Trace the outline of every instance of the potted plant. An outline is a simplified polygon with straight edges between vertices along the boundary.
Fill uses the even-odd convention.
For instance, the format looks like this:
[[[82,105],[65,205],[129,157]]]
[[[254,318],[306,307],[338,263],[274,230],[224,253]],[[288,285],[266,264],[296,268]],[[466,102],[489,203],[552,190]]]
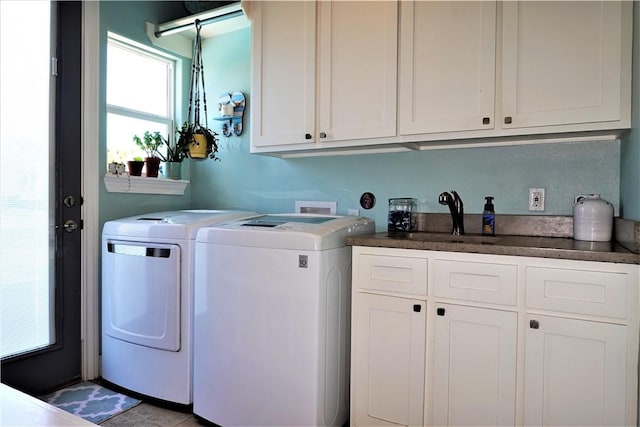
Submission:
[[[217,133],[208,128],[197,123],[184,122],[181,128],[177,128],[176,131],[178,138],[176,145],[185,149],[185,153],[190,159],[201,160],[208,158],[215,160],[220,160],[217,156],[218,148],[218,142]]]
[[[196,36],[194,42],[193,59],[193,63],[190,82],[190,90],[187,121],[183,124],[181,128],[175,130],[179,134],[177,145],[188,147],[187,155],[190,159],[199,160],[203,160],[209,158],[215,160],[220,160],[217,156],[218,148],[218,141],[217,134],[207,127],[207,116],[206,97],[204,85],[204,70],[202,58],[201,39],[200,32],[201,26],[200,22],[196,19]],[[204,124],[200,124],[201,100],[204,113]]]
[[[134,157],[133,160],[128,161],[127,163],[127,167],[130,175],[133,176],[141,176],[142,174],[142,170],[145,164],[145,163],[141,157]]]
[[[146,153],[147,157],[145,157],[146,173],[146,177],[157,177],[161,159],[158,149],[165,144],[165,140],[158,131],[151,133],[147,130],[141,139],[138,135],[133,135],[133,141]]]
[[[157,153],[162,161],[162,177],[170,179],[181,179],[181,162],[187,157],[188,149],[188,144],[178,139],[173,145],[165,140],[166,150],[166,154]]]

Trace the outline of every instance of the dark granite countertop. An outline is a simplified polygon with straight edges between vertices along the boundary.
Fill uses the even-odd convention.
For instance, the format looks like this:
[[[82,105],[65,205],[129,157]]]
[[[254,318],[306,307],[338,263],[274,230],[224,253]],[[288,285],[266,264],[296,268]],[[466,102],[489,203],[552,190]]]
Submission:
[[[606,262],[633,264],[640,264],[640,254],[633,252],[616,242],[591,242],[579,241],[566,237],[536,237],[513,235],[484,236],[476,234],[469,234],[462,236],[453,236],[447,233],[429,232],[397,233],[380,232],[373,234],[347,237],[347,245],[441,251],[520,256]]]

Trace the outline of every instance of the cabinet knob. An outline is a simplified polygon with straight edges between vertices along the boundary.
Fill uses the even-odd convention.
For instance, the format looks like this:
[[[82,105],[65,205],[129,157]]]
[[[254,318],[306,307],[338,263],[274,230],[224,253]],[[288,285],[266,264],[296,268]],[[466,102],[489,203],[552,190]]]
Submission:
[[[326,136],[327,136],[325,132],[320,132],[320,135],[319,133],[320,138],[326,138]]]
[[[438,316],[444,316],[445,314],[445,308],[437,308],[437,310],[436,311]]]
[[[421,305],[419,304],[414,304],[413,307],[413,311],[416,312],[421,312]]]
[[[312,135],[310,133],[306,133],[305,135],[305,139],[308,140],[312,139]]]
[[[489,125],[491,121],[490,118],[491,117],[484,117],[482,120],[483,125]]]
[[[511,124],[512,122],[512,117],[510,116],[506,116],[504,119],[504,123],[507,124]]]
[[[539,329],[539,322],[536,320],[532,320],[534,319],[530,320],[530,328],[533,329]]]

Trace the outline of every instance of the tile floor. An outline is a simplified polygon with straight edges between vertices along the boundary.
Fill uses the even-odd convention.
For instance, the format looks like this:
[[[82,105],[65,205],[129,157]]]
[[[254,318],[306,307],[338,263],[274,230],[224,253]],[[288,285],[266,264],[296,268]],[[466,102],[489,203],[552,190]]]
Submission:
[[[101,423],[100,426],[113,427],[190,427],[207,425],[200,422],[192,413],[181,412],[168,409],[144,402],[116,416]]]

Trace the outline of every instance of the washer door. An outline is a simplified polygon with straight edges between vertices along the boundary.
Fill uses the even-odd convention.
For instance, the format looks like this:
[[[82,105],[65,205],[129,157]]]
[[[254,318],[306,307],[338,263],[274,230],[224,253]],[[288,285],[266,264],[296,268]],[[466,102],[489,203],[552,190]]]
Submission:
[[[173,244],[167,244],[121,241],[108,239],[103,256],[103,293],[105,314],[103,327],[107,335],[131,343],[169,351],[180,351],[180,273],[181,257],[180,246]]]

